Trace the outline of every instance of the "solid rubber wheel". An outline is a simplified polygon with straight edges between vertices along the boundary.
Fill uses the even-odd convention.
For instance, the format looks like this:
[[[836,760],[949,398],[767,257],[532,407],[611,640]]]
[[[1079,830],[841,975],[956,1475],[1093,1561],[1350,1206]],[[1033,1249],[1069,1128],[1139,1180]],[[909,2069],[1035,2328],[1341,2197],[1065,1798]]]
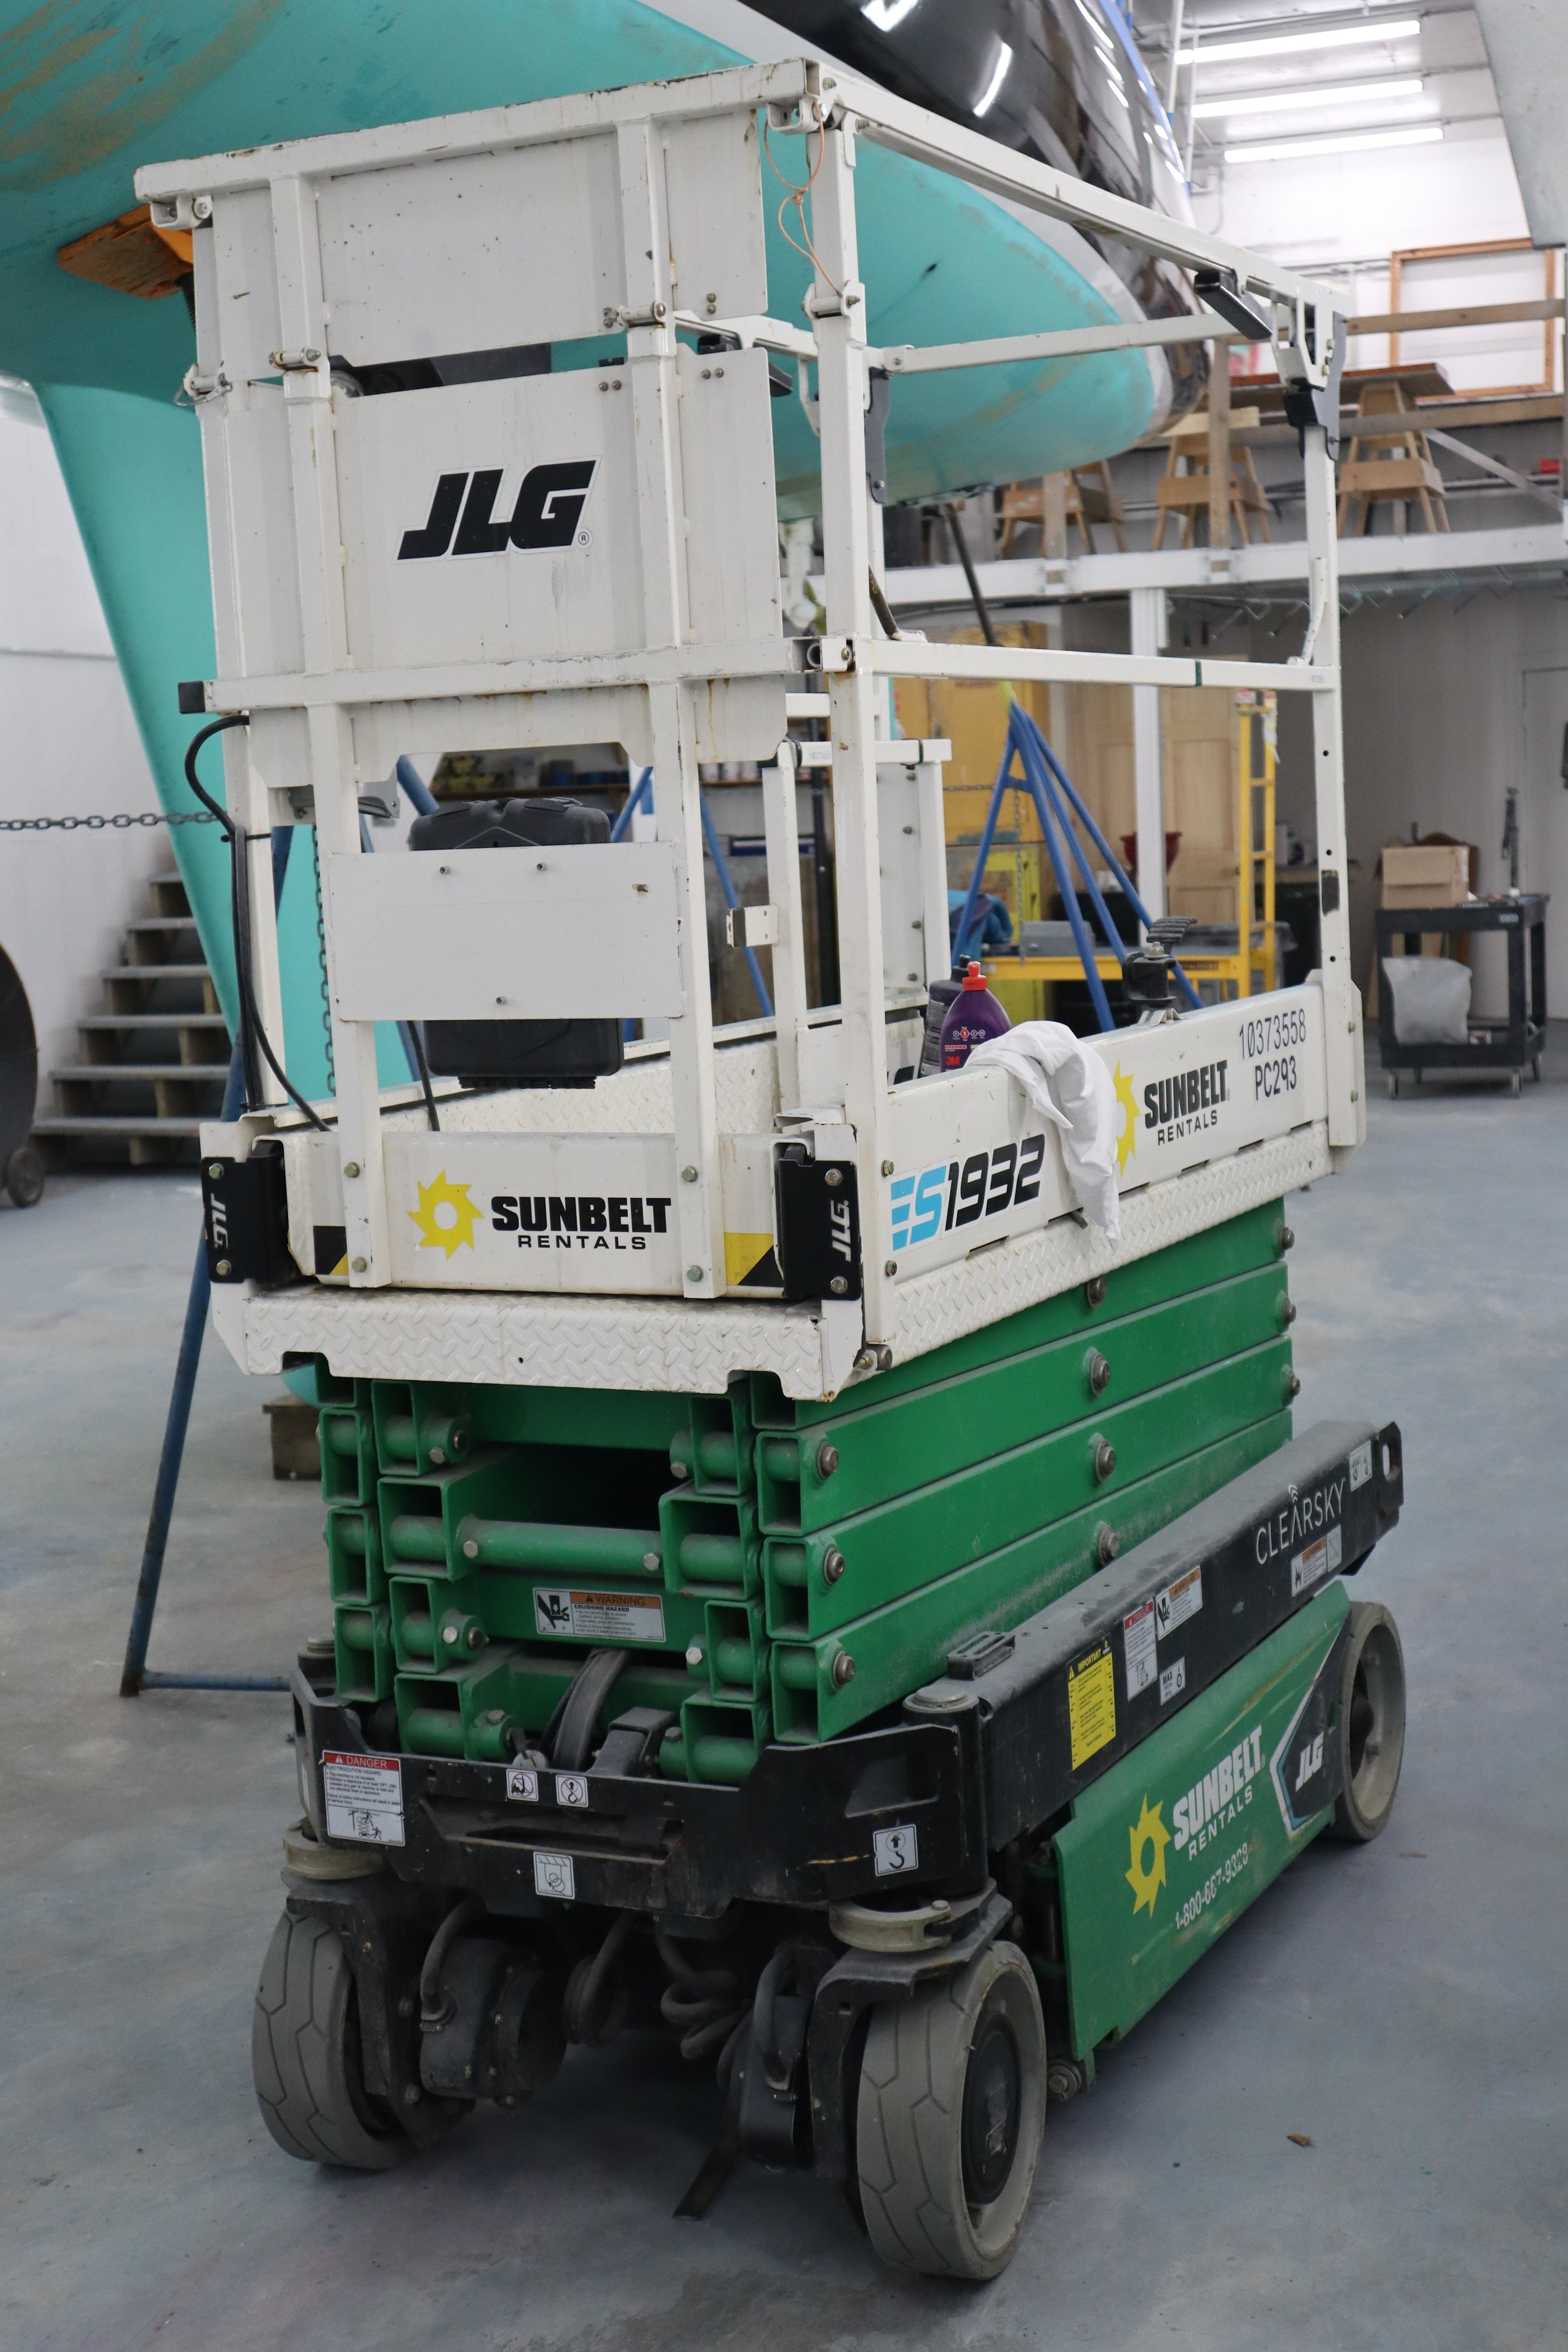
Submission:
[[[361,2069],[357,2002],[352,1969],[337,1932],[320,1918],[293,1919],[286,1913],[279,1921],[264,1959],[252,2022],[253,2076],[262,2116],[273,2138],[288,2154],[308,2160],[370,2170],[389,2169],[410,2152],[410,2143],[393,2115],[365,2092]]]
[[[890,2263],[922,2273],[980,2280],[994,2277],[1011,2259],[1028,2207],[1045,2115],[1045,2030],[1037,1988],[1026,1960],[1016,1945],[996,1943],[968,1966],[903,2000],[879,2004],[872,2012],[859,2078],[857,2126],[858,2185],[868,2233],[879,2254]]]
[[[1521,1071],[1516,1070],[1510,1074],[1510,1093],[1513,1098],[1517,1099],[1521,1097],[1522,1089],[1522,1075]]]
[[[1397,1074],[1391,1072],[1386,1075],[1385,1083],[1387,1096],[1391,1099],[1397,1099],[1399,1093],[1399,1082]]]
[[[1381,1832],[1390,1816],[1399,1780],[1405,1742],[1405,1685],[1402,1649],[1394,1617],[1381,1603],[1352,1603],[1338,1703],[1338,1731],[1342,1791],[1335,1805],[1331,1832],[1346,1842],[1367,1843]]]
[[[4,1185],[16,1207],[25,1208],[36,1204],[45,1191],[46,1171],[42,1156],[32,1144],[22,1144],[13,1150],[5,1160],[3,1173]]]

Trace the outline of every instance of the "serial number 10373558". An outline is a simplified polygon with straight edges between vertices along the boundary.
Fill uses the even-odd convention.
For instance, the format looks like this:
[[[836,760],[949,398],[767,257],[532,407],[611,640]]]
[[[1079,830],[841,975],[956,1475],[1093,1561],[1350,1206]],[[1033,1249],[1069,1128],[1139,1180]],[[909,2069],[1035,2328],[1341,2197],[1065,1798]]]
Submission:
[[[1275,1055],[1307,1043],[1307,1015],[1301,1004],[1287,1005],[1245,1019],[1241,1025],[1241,1048],[1244,1058],[1256,1059]]]
[[[1245,1019],[1241,1025],[1242,1056],[1254,1066],[1254,1101],[1268,1100],[1298,1090],[1300,1080],[1297,1055],[1293,1048],[1305,1044],[1307,1032],[1306,1013],[1298,1004]]]

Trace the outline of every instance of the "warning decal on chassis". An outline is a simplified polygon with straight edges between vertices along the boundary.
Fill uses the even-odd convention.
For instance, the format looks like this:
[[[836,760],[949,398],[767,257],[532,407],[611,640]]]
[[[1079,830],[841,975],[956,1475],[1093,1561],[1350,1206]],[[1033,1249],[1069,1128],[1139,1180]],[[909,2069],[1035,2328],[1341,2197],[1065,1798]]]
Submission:
[[[321,1758],[326,1811],[326,1833],[331,1839],[404,1845],[405,1832],[401,1764],[396,1758],[324,1750]]]
[[[536,1631],[542,1635],[559,1635],[581,1640],[660,1643],[666,1638],[662,1601],[651,1593],[577,1591],[536,1587],[533,1597]]]

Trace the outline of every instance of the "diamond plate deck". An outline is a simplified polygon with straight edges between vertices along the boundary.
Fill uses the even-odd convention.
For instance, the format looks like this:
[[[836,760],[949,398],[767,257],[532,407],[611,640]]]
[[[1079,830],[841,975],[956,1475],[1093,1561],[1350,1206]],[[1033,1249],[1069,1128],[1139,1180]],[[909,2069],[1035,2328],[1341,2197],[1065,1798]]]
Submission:
[[[896,1360],[915,1357],[1123,1264],[1141,1258],[1331,1172],[1326,1121],[1315,1121],[1279,1139],[1121,1196],[1121,1240],[1114,1248],[1099,1229],[1069,1218],[912,1279],[898,1287]]]
[[[337,1375],[721,1394],[731,1375],[754,1369],[776,1373],[788,1397],[831,1397],[850,1381],[860,1333],[858,1308],[848,1304],[816,1307],[775,1306],[417,1291],[345,1292],[308,1286],[271,1294],[220,1285],[214,1291],[215,1324],[241,1369],[258,1374],[280,1372],[285,1356],[323,1355]],[[1326,1122],[1317,1121],[1286,1137],[1123,1196],[1121,1244],[1112,1250],[1099,1231],[1067,1219],[900,1286],[896,1358],[905,1360],[1330,1173]]]

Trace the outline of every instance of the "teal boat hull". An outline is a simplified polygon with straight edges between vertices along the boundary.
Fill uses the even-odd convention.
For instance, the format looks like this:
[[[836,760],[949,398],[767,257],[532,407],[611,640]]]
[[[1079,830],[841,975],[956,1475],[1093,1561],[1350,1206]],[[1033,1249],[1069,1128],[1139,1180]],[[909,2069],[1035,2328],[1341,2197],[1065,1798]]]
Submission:
[[[712,69],[749,53],[636,0],[513,0],[510,6],[448,8],[432,0],[321,0],[308,11],[280,0],[58,0],[41,10],[0,6],[0,180],[7,232],[0,259],[0,367],[35,385],[52,434],[160,796],[170,809],[190,805],[181,766],[192,723],[177,714],[176,684],[215,668],[199,437],[194,415],[174,403],[195,341],[183,299],[138,299],[65,273],[57,250],[133,205],[132,173],[140,163]],[[858,202],[870,334],[879,341],[929,342],[1131,317],[1131,301],[1089,248],[900,158],[862,146]],[[888,497],[913,499],[1079,463],[1131,444],[1158,422],[1166,401],[1158,367],[1136,352],[909,381],[896,386],[888,440]],[[311,860],[294,859],[283,908],[287,1060],[298,1084],[324,1092],[326,1073]],[[174,838],[229,1026],[236,1012],[226,860],[215,828],[187,826]],[[781,514],[816,511],[816,447],[799,401],[773,404]],[[798,318],[807,264],[770,229],[770,309]],[[762,21],[721,3],[690,12],[743,32]],[[807,46],[769,26],[750,54],[787,54]],[[406,1075],[395,1039],[383,1066],[390,1079]]]

